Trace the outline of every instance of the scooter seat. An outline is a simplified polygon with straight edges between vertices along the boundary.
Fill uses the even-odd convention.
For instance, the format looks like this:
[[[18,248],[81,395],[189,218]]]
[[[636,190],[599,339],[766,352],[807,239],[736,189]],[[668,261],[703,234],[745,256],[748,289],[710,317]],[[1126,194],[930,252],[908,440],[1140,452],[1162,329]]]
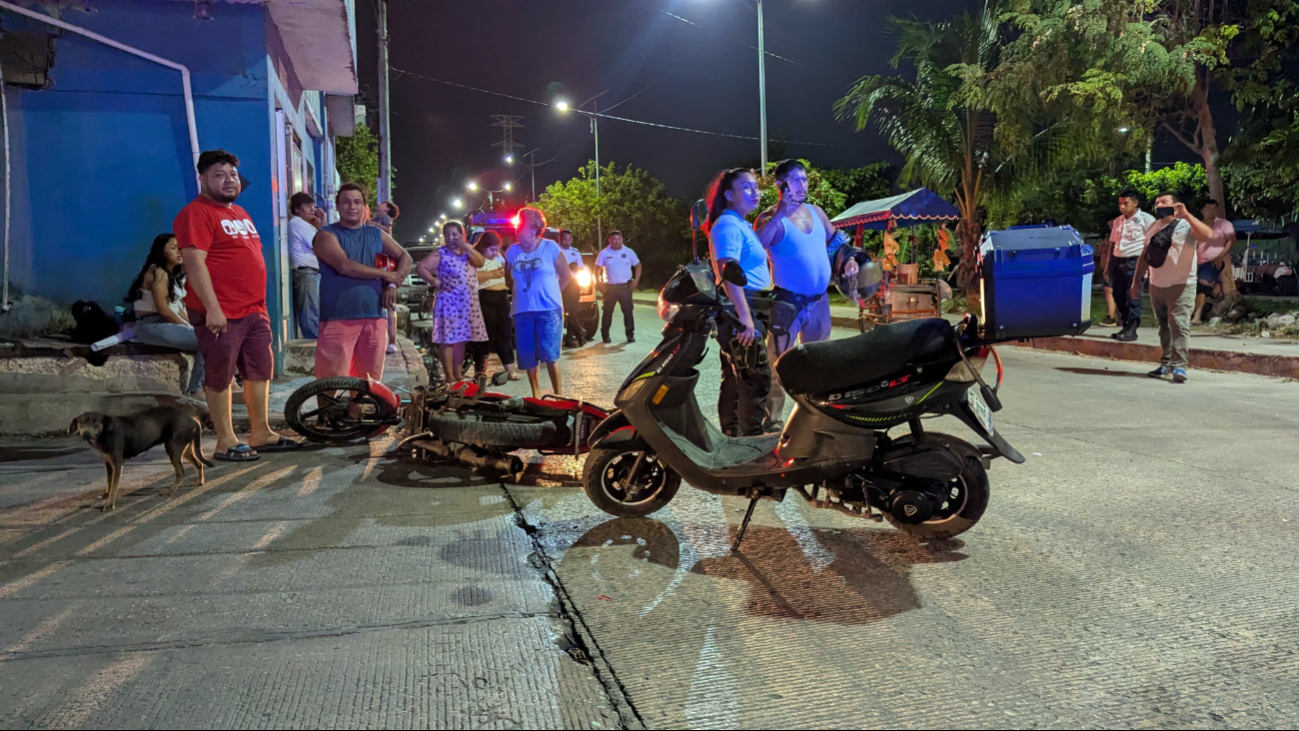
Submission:
[[[840,391],[867,384],[879,378],[896,374],[914,361],[953,347],[954,331],[950,323],[940,318],[930,318],[885,325],[855,337],[802,344],[788,351],[776,361],[775,369],[781,383],[787,392],[799,394],[813,394]]]

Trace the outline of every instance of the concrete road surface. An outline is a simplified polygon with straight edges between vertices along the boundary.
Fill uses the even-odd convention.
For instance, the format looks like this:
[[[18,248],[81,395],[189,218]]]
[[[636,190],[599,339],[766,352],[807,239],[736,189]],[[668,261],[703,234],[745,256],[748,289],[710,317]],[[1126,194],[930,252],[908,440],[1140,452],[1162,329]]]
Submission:
[[[385,453],[392,442],[310,449],[210,470],[207,483],[163,498],[171,469],[160,452],[130,463],[115,513],[97,511],[104,470],[75,440],[5,444],[0,475],[0,727],[808,728],[813,727],[1295,727],[1299,719],[1299,384],[1253,376],[1194,372],[1185,386],[1147,379],[1140,365],[1008,349],[999,428],[1029,459],[1023,466],[994,462],[991,505],[980,524],[951,545],[928,547],[885,526],[807,507],[797,498],[761,505],[740,554],[727,551],[745,502],[684,488],[669,507],[648,519],[616,520],[593,509],[577,485],[578,461],[536,457],[523,485],[503,485],[461,470]],[[604,404],[633,364],[654,346],[659,324],[641,307],[636,345],[587,346],[564,361],[570,391]],[[700,388],[705,413],[714,413],[716,355],[708,356]],[[973,439],[961,424],[934,422],[928,427]]]

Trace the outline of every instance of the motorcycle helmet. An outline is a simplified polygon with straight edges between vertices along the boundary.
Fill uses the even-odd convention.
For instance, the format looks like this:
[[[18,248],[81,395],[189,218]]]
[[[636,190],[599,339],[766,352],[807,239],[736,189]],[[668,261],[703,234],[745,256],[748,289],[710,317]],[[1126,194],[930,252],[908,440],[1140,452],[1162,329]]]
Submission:
[[[837,247],[832,259],[832,272],[835,284],[845,298],[864,307],[868,300],[874,296],[883,278],[883,271],[878,264],[871,259],[868,253],[856,247],[847,244]],[[858,271],[855,277],[843,277],[844,268],[849,260],[857,261]]]

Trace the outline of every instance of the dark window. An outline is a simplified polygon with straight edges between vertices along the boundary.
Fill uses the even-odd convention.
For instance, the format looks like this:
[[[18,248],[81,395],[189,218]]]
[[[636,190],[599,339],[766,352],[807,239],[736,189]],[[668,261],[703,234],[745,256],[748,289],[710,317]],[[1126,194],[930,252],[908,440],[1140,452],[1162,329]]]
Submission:
[[[48,73],[54,62],[54,38],[52,34],[40,32],[4,32],[0,37],[0,63],[3,67],[3,78],[6,85],[37,90],[45,88],[48,81]]]

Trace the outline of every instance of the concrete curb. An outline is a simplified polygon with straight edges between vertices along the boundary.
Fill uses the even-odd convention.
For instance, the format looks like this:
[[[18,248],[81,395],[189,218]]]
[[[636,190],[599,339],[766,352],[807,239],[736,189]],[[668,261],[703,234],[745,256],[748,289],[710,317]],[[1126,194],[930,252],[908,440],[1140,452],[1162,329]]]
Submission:
[[[1191,369],[1226,371],[1299,379],[1299,354],[1288,356],[1191,347],[1189,351],[1189,364]],[[1162,355],[1161,347],[1156,345],[1083,337],[1054,337],[1007,343],[1009,346],[1136,362],[1157,363]],[[856,331],[858,327],[857,317],[833,315],[832,326]],[[639,294],[636,299],[638,304],[656,304],[658,299]]]
[[[1213,349],[1189,348],[1189,366],[1193,369],[1239,372],[1299,379],[1299,355],[1289,356],[1249,353]],[[1136,362],[1158,363],[1162,354],[1161,348],[1155,345],[1088,338],[1057,337],[1036,339],[1008,344],[1019,347]]]

